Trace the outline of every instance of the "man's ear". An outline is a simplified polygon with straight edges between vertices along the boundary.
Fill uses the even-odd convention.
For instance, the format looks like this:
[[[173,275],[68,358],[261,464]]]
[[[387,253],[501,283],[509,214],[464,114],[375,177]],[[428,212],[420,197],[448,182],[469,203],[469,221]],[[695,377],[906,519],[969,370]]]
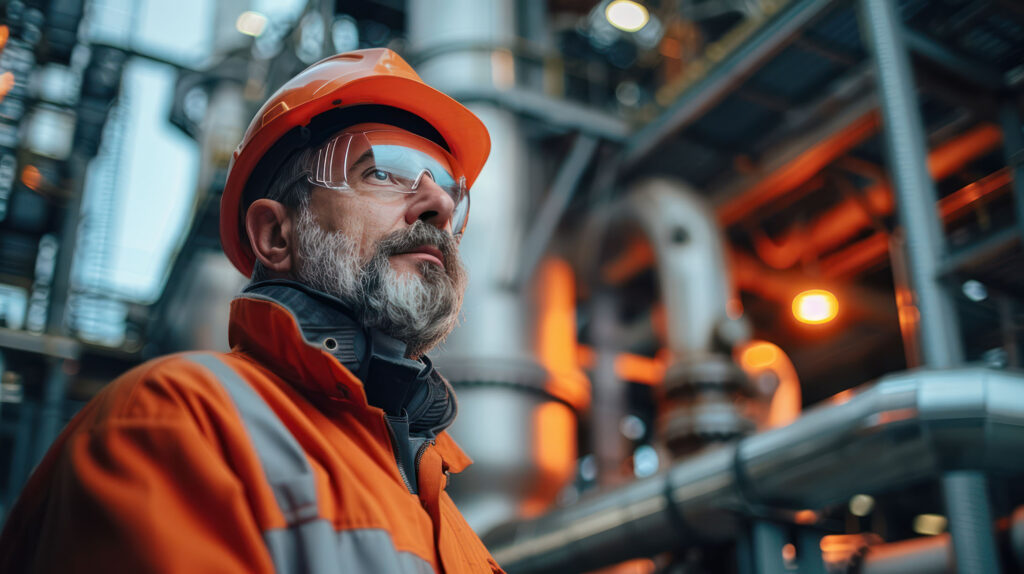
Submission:
[[[295,266],[294,222],[286,207],[278,201],[262,198],[252,203],[246,212],[245,223],[248,236],[256,259],[270,272],[286,276],[291,274]]]

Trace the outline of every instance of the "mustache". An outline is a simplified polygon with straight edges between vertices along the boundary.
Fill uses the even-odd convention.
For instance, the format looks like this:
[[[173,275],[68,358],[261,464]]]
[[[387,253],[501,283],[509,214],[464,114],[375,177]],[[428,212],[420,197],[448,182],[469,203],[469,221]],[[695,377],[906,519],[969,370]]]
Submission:
[[[395,231],[385,236],[378,241],[377,248],[377,254],[386,257],[403,253],[425,245],[437,248],[444,257],[444,261],[450,261],[457,256],[458,244],[454,236],[449,233],[422,221],[417,221],[407,229]]]

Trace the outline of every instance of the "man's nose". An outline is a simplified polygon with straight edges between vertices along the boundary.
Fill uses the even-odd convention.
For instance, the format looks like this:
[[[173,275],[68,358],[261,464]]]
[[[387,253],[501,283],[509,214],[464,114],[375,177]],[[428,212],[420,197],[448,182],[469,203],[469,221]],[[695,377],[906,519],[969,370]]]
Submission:
[[[408,205],[405,217],[407,223],[411,225],[419,220],[443,230],[449,227],[454,210],[455,204],[451,196],[431,178],[425,175],[420,180],[412,199]]]

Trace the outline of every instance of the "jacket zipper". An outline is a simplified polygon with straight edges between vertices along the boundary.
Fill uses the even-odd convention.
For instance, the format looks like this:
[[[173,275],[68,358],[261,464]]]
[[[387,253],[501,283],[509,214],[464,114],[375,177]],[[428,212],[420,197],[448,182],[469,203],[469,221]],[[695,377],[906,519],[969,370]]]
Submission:
[[[405,469],[401,459],[402,459],[395,434],[390,424],[385,421],[392,449],[399,475],[407,489],[411,493],[415,493],[415,491]]]
[[[418,471],[419,467],[422,457],[425,453],[427,447],[434,444],[434,439],[431,439],[424,442],[419,448],[415,457],[414,464],[414,469],[418,476]]]

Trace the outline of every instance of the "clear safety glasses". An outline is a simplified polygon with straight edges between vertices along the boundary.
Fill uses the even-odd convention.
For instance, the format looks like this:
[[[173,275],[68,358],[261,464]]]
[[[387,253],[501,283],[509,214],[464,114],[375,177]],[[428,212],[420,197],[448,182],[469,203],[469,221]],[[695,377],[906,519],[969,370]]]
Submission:
[[[441,188],[451,199],[454,205],[451,220],[453,234],[460,235],[464,230],[468,219],[469,195],[461,168],[452,156],[435,143],[405,131],[373,130],[364,132],[345,133],[329,140],[317,150],[309,181],[315,185],[336,190],[350,190],[360,193],[379,196],[385,199],[394,194],[415,194],[431,182]]]

